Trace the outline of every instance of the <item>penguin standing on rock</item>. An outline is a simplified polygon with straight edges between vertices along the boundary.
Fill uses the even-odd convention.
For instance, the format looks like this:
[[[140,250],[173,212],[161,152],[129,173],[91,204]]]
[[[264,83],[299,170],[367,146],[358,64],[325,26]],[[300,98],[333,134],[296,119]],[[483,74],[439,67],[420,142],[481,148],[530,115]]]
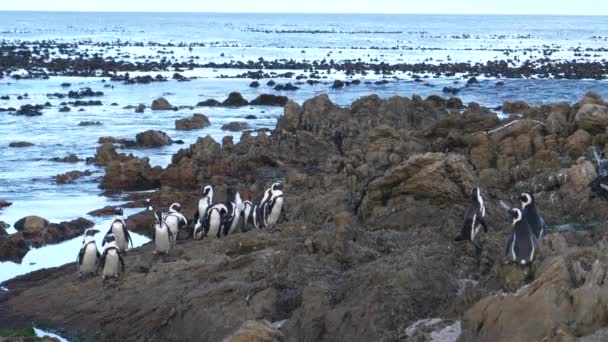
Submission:
[[[202,196],[198,203],[197,210],[194,215],[193,222],[197,222],[203,218],[206,213],[208,208],[212,206],[213,200],[213,189],[209,184],[202,189]]]
[[[509,213],[513,218],[513,231],[505,247],[505,256],[512,260],[515,263],[523,265],[531,264],[539,251],[538,242],[529,225],[526,220],[522,218],[522,213],[518,208],[514,208],[509,211]]]
[[[474,239],[482,228],[487,234],[488,230],[487,225],[484,219],[486,214],[483,198],[482,199],[480,188],[474,187],[471,192],[472,203],[466,211],[463,224],[460,235],[455,238],[455,241],[461,241],[468,240],[472,242],[479,251],[480,247]]]
[[[172,232],[170,227],[167,224],[164,219],[163,214],[159,209],[155,214],[155,221],[153,229],[153,238],[154,254],[161,253],[168,254],[174,244],[174,239],[175,237]]]
[[[199,219],[195,226],[193,234],[195,239],[201,239],[209,235],[215,236],[220,239],[225,221],[225,217],[228,212],[228,208],[223,204],[217,204],[208,208],[204,216]]]
[[[537,210],[534,197],[529,193],[522,193],[520,197],[522,204],[522,213],[523,219],[527,222],[531,229],[537,240],[540,240],[542,237],[546,227],[544,220]]]
[[[94,235],[100,231],[98,230],[90,228],[85,230],[83,242],[82,246],[80,250],[77,259],[79,277],[80,276],[91,274],[96,272],[98,262],[101,256],[97,248],[96,242],[94,236]]]
[[[185,216],[181,213],[182,209],[181,205],[178,203],[173,203],[170,207],[168,212],[163,215],[164,222],[166,223],[170,230],[173,236],[173,246],[174,248],[178,236],[179,230],[187,225],[188,221]]]
[[[232,234],[236,231],[243,212],[243,202],[239,193],[233,188],[229,188],[227,191],[227,201],[225,205],[227,209],[227,213],[224,217],[223,230],[222,234],[225,236]]]
[[[116,208],[114,212],[115,216],[110,228],[106,234],[106,237],[110,235],[114,235],[116,242],[117,247],[120,249],[121,253],[125,253],[128,249],[129,243],[133,246],[132,240],[123,217],[123,213],[124,213],[122,208]],[[106,242],[105,237],[101,245],[104,246]]]
[[[265,226],[272,226],[278,223],[281,223],[285,218],[285,201],[283,191],[283,183],[275,183],[265,192],[265,196],[262,201],[262,221]]]
[[[125,270],[125,265],[119,248],[117,245],[115,236],[112,234],[110,234],[105,236],[105,247],[98,264],[98,269],[101,268],[102,270],[102,276],[104,280],[109,277],[118,278],[119,274]]]

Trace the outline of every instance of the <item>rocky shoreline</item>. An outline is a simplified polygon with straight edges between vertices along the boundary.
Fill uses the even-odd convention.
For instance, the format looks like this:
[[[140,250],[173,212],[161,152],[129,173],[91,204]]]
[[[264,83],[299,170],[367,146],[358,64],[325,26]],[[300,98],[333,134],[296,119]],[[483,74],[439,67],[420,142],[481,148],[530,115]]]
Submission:
[[[142,340],[222,340],[249,320],[279,321],[286,341],[372,340],[377,341],[428,340],[432,334],[461,330],[460,341],[497,340],[514,337],[522,340],[569,339],[600,333],[604,325],[604,302],[608,300],[604,277],[608,268],[605,200],[589,186],[599,177],[591,147],[608,154],[608,103],[591,93],[576,104],[561,103],[539,107],[517,104],[509,106],[515,114],[503,120],[488,108],[437,97],[363,97],[347,108],[334,105],[325,94],[300,104],[288,101],[274,131],[243,134],[237,144],[228,136],[219,143],[206,136],[175,154],[168,168],[151,167],[146,158],[118,153],[112,143],[101,144],[91,161],[106,168],[100,187],[113,191],[156,189],[146,196],[157,209],[179,201],[190,218],[194,212],[201,185],[213,184],[218,201],[223,201],[228,186],[236,187],[245,199],[251,199],[277,180],[284,180],[289,221],[272,230],[254,230],[217,239],[179,241],[176,254],[163,258],[154,258],[150,244],[130,251],[125,259],[127,268],[124,278],[103,288],[98,278],[79,281],[73,264],[20,276],[1,284],[11,290],[0,294],[0,327],[14,328],[35,322],[74,337],[129,341]],[[541,256],[529,269],[504,263],[503,248],[512,226],[502,204],[517,204],[517,196],[524,191],[532,192],[548,224],[553,228],[541,242]],[[478,258],[471,244],[455,242],[473,185],[482,188],[491,232],[479,235],[482,251]],[[150,212],[130,216],[126,222],[134,232],[150,235]],[[560,224],[601,222],[588,229],[556,229]],[[146,206],[141,197],[133,196],[134,206]]]

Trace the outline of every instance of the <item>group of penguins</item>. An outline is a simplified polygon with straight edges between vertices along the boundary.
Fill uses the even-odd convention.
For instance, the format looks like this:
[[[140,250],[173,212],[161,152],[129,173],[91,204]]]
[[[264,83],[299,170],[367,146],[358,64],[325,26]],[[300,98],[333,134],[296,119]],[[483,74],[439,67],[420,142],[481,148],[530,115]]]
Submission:
[[[529,193],[521,193],[520,198],[522,206],[521,209],[516,208],[512,208],[508,211],[513,220],[513,229],[505,247],[505,257],[518,264],[524,265],[528,265],[532,263],[535,257],[539,252],[539,241],[542,237],[547,227],[542,217],[537,209],[534,197]],[[476,242],[475,238],[482,228],[487,233],[488,229],[485,219],[486,215],[486,211],[480,189],[474,186],[471,193],[472,203],[466,211],[464,221],[460,235],[455,238],[455,241],[463,241],[468,240],[472,242],[479,251],[480,247]]]
[[[274,184],[254,201],[243,200],[238,192],[230,187],[227,191],[227,201],[223,203],[213,203],[213,188],[209,185],[204,187],[193,219],[194,225],[191,235],[195,240],[200,240],[208,236],[214,236],[218,238],[232,234],[238,230],[245,231],[248,226],[259,229],[273,226],[285,220],[285,201],[283,193],[283,184],[279,182]],[[78,272],[80,276],[95,274],[101,269],[103,279],[110,278],[116,278],[123,272],[125,267],[123,257],[126,253],[130,243],[133,248],[132,240],[123,215],[123,208],[118,208],[114,210],[115,218],[102,242],[103,252],[99,253],[94,236],[100,231],[92,228],[85,230],[83,242],[77,258]],[[155,254],[168,254],[174,249],[179,231],[188,226],[188,220],[182,213],[182,206],[178,203],[173,203],[170,207],[168,212],[156,211],[153,229],[153,246]],[[150,205],[147,210],[151,210]]]

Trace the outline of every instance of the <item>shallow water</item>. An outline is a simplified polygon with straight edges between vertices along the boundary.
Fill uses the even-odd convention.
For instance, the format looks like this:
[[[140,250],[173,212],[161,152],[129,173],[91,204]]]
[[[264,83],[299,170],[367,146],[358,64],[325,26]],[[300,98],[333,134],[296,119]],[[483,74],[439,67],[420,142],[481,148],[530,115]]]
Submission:
[[[343,73],[332,71],[317,85],[302,84],[297,92],[278,92],[266,85],[267,79],[260,80],[260,88],[249,88],[250,79],[218,78],[222,75],[234,76],[247,70],[223,69],[197,69],[180,72],[184,75],[200,77],[189,82],[166,81],[142,85],[125,85],[100,77],[53,77],[47,80],[28,80],[0,79],[0,95],[10,95],[10,100],[0,100],[0,108],[17,107],[26,104],[52,103],[39,117],[22,117],[0,112],[0,199],[11,201],[13,205],[0,211],[0,219],[10,224],[27,215],[40,215],[54,222],[71,220],[80,216],[92,219],[103,233],[108,228],[112,218],[90,218],[85,214],[92,210],[121,203],[102,196],[97,184],[104,170],[84,163],[69,164],[53,162],[48,159],[74,153],[83,159],[94,155],[99,137],[134,138],[137,133],[150,129],[160,129],[175,139],[183,139],[186,145],[174,145],[158,149],[124,150],[129,153],[149,157],[152,165],[167,166],[174,153],[196,141],[199,136],[211,135],[216,141],[229,134],[238,141],[240,134],[221,131],[221,125],[233,121],[246,121],[254,128],[273,128],[283,108],[271,107],[205,108],[139,113],[122,107],[143,103],[149,106],[154,99],[163,96],[174,105],[190,105],[211,98],[222,101],[233,91],[240,91],[248,101],[263,93],[285,95],[300,103],[314,96],[325,93],[337,104],[347,106],[360,97],[376,93],[381,96],[442,95],[443,86],[455,86],[462,89],[457,95],[466,103],[473,101],[489,107],[499,106],[505,101],[524,100],[534,105],[563,101],[576,102],[589,90],[608,97],[608,82],[592,80],[502,79],[504,86],[496,86],[498,80],[479,77],[479,86],[465,87],[466,79],[424,76],[421,83],[414,81],[411,74],[395,74],[400,79],[381,85],[363,83],[381,79],[382,75],[357,76],[365,82],[340,89],[331,88],[334,79],[348,79]],[[471,16],[293,15],[182,14],[62,13],[0,12],[0,38],[9,41],[51,39],[68,42],[88,40],[78,47],[80,51],[97,52],[131,61],[140,55],[154,61],[166,56],[179,62],[198,56],[197,63],[283,58],[296,60],[333,59],[337,60],[356,59],[395,62],[485,61],[519,56],[522,60],[539,57],[542,46],[555,48],[552,58],[584,61],[604,59],[607,52],[590,52],[588,56],[575,56],[574,48],[593,49],[603,47],[608,36],[608,19],[604,17]],[[57,245],[30,251],[21,264],[0,263],[0,281],[44,267],[55,267],[75,260],[82,239],[78,238]],[[102,100],[103,106],[74,108],[68,113],[59,113],[59,103],[71,99],[49,99],[45,94],[79,89],[84,87],[105,92],[103,97],[82,99]],[[183,47],[130,46],[126,47],[101,47],[91,45],[96,42],[116,42],[119,36],[123,41],[172,43],[185,42],[205,42],[205,46]],[[190,117],[194,112],[209,115],[211,126],[201,130],[185,132],[173,129],[175,119]],[[94,174],[67,185],[55,185],[52,176],[72,170],[93,170]],[[35,146],[27,148],[8,148],[10,141],[31,141]],[[79,121],[100,121],[102,126],[78,127]],[[172,70],[148,73],[172,77]],[[273,79],[277,83],[297,83],[295,79]],[[142,236],[134,236],[138,246],[148,240]],[[17,95],[28,93],[28,98],[18,100]],[[59,86],[65,82],[73,84],[69,89]],[[508,56],[504,54],[506,49],[517,50]],[[243,119],[250,114],[257,116],[255,120]],[[310,30],[333,32],[313,34]],[[302,33],[279,33],[290,30]]]

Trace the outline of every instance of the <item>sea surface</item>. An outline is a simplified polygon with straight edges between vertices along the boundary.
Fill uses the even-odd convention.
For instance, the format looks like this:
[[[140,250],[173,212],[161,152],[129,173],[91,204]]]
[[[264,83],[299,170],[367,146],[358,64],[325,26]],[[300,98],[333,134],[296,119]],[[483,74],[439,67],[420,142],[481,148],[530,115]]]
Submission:
[[[206,99],[224,100],[230,92],[237,91],[250,101],[262,93],[284,95],[299,103],[324,92],[339,105],[348,106],[357,98],[372,94],[383,96],[446,95],[441,91],[445,86],[460,87],[458,95],[465,103],[473,101],[492,108],[502,105],[504,101],[523,100],[535,105],[562,101],[575,102],[590,90],[608,97],[608,82],[604,80],[539,79],[535,77],[514,79],[479,77],[479,85],[465,88],[466,79],[459,75],[440,77],[433,75],[394,74],[389,77],[373,73],[351,76],[330,69],[316,85],[300,84],[298,91],[274,91],[263,78],[259,88],[250,88],[251,78],[224,78],[241,74],[248,70],[219,68],[196,68],[179,72],[185,77],[198,77],[188,82],[169,81],[130,85],[110,81],[108,77],[52,77],[48,79],[30,79],[0,78],[0,96],[9,95],[9,100],[0,100],[0,108],[19,107],[25,104],[52,104],[36,117],[15,116],[0,111],[0,199],[13,202],[13,206],[0,210],[0,220],[12,224],[26,215],[38,215],[57,222],[83,217],[93,220],[101,231],[106,232],[112,219],[88,217],[86,212],[123,202],[103,196],[97,185],[104,170],[84,162],[69,164],[54,162],[49,159],[74,153],[83,159],[94,156],[99,136],[134,138],[137,133],[157,128],[186,143],[157,149],[123,150],[127,153],[149,157],[152,165],[167,167],[174,153],[208,134],[219,141],[225,135],[233,135],[237,141],[241,134],[222,131],[221,125],[233,121],[246,121],[254,128],[273,128],[282,111],[279,107],[199,108],[170,111],[137,113],[124,107],[141,103],[149,106],[154,99],[163,96],[176,106],[193,106]],[[36,42],[75,43],[77,51],[113,57],[126,62],[162,60],[228,63],[232,61],[289,60],[308,62],[325,60],[397,63],[486,62],[506,59],[513,66],[547,56],[555,61],[605,62],[608,57],[608,17],[544,16],[335,15],[160,13],[72,13],[0,12],[0,42],[32,44]],[[61,265],[75,260],[82,238],[77,238],[57,245],[31,250],[21,264],[0,262],[0,282],[36,269]],[[104,96],[84,99],[101,100],[103,105],[75,108],[68,112],[59,112],[61,99],[48,98],[46,94],[80,89],[85,87],[104,92]],[[201,112],[209,116],[212,126],[196,131],[175,131],[174,121]],[[73,170],[91,170],[94,174],[67,185],[56,185],[52,176]],[[335,79],[344,80],[361,79],[361,84],[335,89],[330,87]],[[135,72],[130,75],[162,75],[172,78],[174,69],[152,72]],[[28,141],[36,145],[28,148],[8,148],[12,141]],[[79,127],[80,121],[100,121],[100,126]],[[135,235],[136,246],[148,242],[146,237]],[[298,82],[293,78],[275,78],[276,83]],[[291,71],[305,75],[308,70],[272,70],[278,73]],[[55,56],[70,57],[66,52],[56,49]],[[246,120],[247,115],[255,115],[257,119]],[[61,83],[71,83],[69,88],[62,87]],[[384,78],[389,83],[375,84]]]

